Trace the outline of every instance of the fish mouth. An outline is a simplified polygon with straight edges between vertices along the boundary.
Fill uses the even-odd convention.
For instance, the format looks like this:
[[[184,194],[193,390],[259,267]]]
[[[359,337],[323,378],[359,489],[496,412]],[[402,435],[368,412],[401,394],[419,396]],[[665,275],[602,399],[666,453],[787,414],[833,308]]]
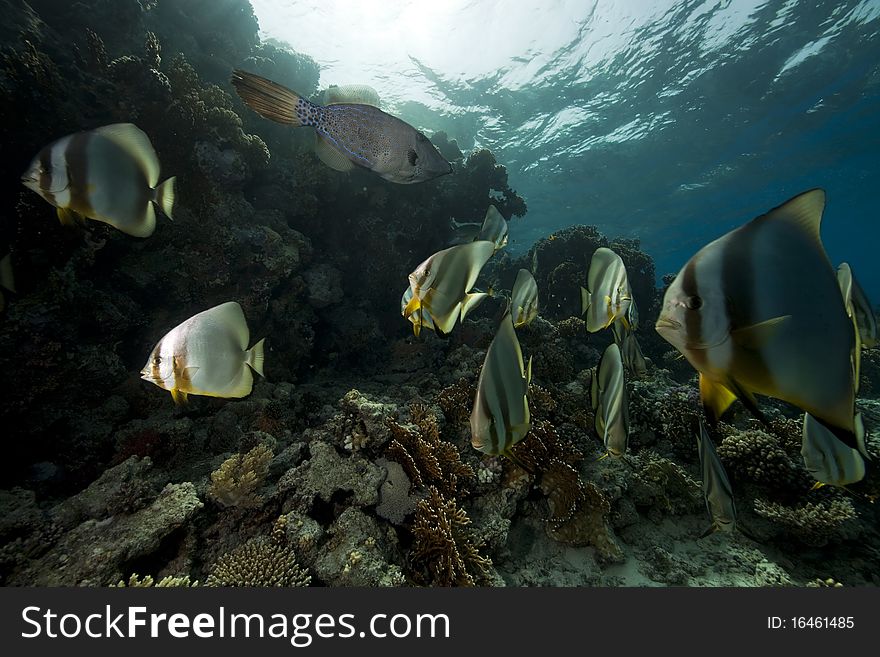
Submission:
[[[661,333],[665,330],[668,331],[676,331],[682,328],[681,323],[668,317],[661,315],[655,323],[655,329]]]

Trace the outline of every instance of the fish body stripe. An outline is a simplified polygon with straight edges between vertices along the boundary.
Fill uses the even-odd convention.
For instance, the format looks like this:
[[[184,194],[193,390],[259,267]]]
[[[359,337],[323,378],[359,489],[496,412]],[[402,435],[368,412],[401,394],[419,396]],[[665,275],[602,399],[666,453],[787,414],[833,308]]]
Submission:
[[[89,195],[89,173],[90,169],[89,165],[88,150],[93,137],[93,133],[82,132],[72,135],[65,150],[64,157],[66,162],[70,197],[67,207],[85,216],[93,215],[93,210]]]
[[[698,257],[693,257],[685,266],[681,274],[682,278],[682,292],[689,297],[699,296],[700,288],[697,279],[697,267]],[[703,336],[702,323],[702,313],[696,312],[685,313],[685,335],[690,337],[695,342],[701,341]],[[688,356],[699,361],[693,363],[698,370],[706,367],[706,353],[702,350],[689,350]]]

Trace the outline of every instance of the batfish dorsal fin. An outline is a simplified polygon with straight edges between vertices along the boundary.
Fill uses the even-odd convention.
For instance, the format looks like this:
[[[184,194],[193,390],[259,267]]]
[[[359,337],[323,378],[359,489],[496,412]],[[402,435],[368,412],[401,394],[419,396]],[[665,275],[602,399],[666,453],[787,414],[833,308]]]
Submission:
[[[147,135],[135,125],[130,123],[118,123],[97,128],[95,132],[112,141],[131,155],[136,160],[146,176],[150,188],[155,188],[158,183],[160,170],[157,155]]]
[[[794,197],[755,220],[760,222],[771,221],[785,221],[796,227],[804,233],[810,236],[815,243],[821,246],[820,227],[825,204],[825,194],[824,190],[817,188],[802,193]]]

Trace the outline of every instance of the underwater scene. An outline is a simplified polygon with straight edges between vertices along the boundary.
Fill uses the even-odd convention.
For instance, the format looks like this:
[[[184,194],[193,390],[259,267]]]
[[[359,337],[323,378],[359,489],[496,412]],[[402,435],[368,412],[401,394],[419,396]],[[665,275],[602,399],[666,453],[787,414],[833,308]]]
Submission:
[[[211,0],[0,0],[0,363],[0,428],[0,583],[6,586],[515,586],[859,587],[880,585],[880,349],[878,345],[880,126],[880,0],[833,2],[734,0],[377,1]]]

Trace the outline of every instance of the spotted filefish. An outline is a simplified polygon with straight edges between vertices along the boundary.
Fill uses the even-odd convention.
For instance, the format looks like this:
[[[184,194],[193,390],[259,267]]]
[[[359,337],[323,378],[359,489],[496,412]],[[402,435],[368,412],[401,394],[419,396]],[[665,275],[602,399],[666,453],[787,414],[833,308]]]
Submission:
[[[316,154],[325,164],[339,171],[349,171],[356,165],[365,168],[392,182],[406,184],[426,181],[453,172],[452,167],[425,135],[408,124],[373,105],[363,103],[334,103],[322,105],[311,102],[295,92],[272,81],[241,70],[235,70],[231,80],[239,95],[249,107],[267,119],[296,127],[312,127],[317,134]]]

